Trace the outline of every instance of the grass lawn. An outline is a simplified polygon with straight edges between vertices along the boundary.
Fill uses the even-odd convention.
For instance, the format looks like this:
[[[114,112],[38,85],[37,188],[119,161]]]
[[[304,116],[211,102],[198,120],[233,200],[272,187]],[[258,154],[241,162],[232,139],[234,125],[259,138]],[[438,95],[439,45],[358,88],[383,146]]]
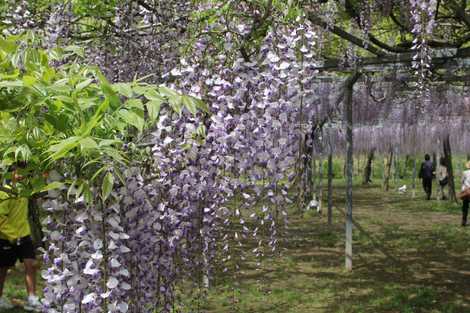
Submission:
[[[344,267],[344,217],[340,211],[335,209],[333,226],[328,228],[326,214],[291,215],[288,241],[280,258],[264,261],[260,270],[243,263],[235,282],[228,276],[216,283],[200,311],[210,313],[248,312],[293,313],[328,312],[334,313],[429,312],[464,313],[470,311],[470,228],[461,228],[460,223],[460,206],[434,200],[424,202],[424,194],[420,190],[415,199],[411,199],[410,193],[402,195],[393,190],[387,193],[382,192],[379,186],[357,187],[354,192],[354,219],[358,226],[354,230],[354,255],[352,272],[345,272]],[[336,187],[334,202],[339,207],[344,206],[343,188]]]
[[[424,194],[420,190],[415,199],[411,199],[410,192],[402,196],[394,190],[384,193],[379,186],[361,187],[357,186],[354,191],[354,219],[358,226],[354,230],[354,255],[352,272],[345,272],[344,267],[344,218],[340,210],[335,207],[333,227],[327,225],[326,211],[321,216],[311,211],[303,215],[291,213],[290,218],[290,228],[284,242],[281,256],[263,261],[260,268],[255,267],[254,260],[249,259],[234,276],[227,274],[220,276],[211,289],[206,300],[191,299],[194,309],[190,312],[219,313],[305,313],[322,312],[339,313],[432,312],[461,313],[470,312],[470,227],[460,228],[460,206],[434,200],[424,202]],[[24,294],[22,267],[18,267],[9,276],[5,290],[6,297],[23,300]],[[340,208],[344,207],[343,187],[338,184],[335,188],[334,203]],[[9,312],[24,312],[18,309]]]

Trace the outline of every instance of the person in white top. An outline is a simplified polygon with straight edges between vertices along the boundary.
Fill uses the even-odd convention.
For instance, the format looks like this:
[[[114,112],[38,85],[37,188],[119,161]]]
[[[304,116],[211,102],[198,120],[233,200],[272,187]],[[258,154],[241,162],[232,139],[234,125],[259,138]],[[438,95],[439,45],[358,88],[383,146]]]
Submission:
[[[463,191],[469,188],[470,188],[470,161],[465,164],[466,170],[463,171],[462,176],[462,186],[461,190]],[[469,208],[470,198],[466,197],[468,198],[463,198],[462,213],[462,226],[466,226],[467,224],[467,220],[468,212]]]
[[[440,200],[444,200],[447,198],[445,194],[445,189],[448,184],[448,176],[445,158],[441,157],[438,165],[436,171],[436,177],[439,183],[439,194],[438,199]]]

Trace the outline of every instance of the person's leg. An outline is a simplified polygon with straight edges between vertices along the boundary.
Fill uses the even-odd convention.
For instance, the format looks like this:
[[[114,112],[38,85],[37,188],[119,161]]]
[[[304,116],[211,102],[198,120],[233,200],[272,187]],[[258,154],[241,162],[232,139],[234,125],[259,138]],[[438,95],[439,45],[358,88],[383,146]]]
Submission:
[[[3,289],[7,274],[8,270],[8,267],[0,267],[0,299],[3,295]]]
[[[428,196],[428,201],[431,197],[432,193],[432,184],[433,180],[431,179],[429,179],[429,183],[428,188],[429,191]]]
[[[429,200],[431,195],[432,184],[432,180],[430,179],[423,179],[423,184],[424,190],[426,194],[426,199]]]
[[[25,311],[30,311],[41,312],[42,306],[39,299],[36,295],[36,275],[38,267],[37,262],[35,258],[35,249],[32,240],[30,236],[21,239],[21,243],[18,247],[18,251],[20,260],[24,263],[25,271],[25,280],[26,288],[28,295],[27,301],[24,307]]]
[[[24,264],[25,270],[25,279],[26,289],[29,296],[36,296],[36,275],[38,267],[37,262],[35,258],[35,250],[32,241],[31,237],[27,236],[29,237],[22,238],[20,245],[16,247],[19,258]]]
[[[8,269],[14,266],[17,259],[13,247],[10,242],[4,240],[0,240],[0,311],[10,309],[14,307],[9,300],[3,297],[3,291],[8,271]]]
[[[466,197],[463,201],[462,212],[462,226],[466,226],[467,222],[467,218],[468,214],[470,200],[467,198]]]
[[[25,280],[28,296],[35,296],[36,294],[36,275],[38,267],[37,265],[37,261],[34,259],[24,259],[25,275]]]

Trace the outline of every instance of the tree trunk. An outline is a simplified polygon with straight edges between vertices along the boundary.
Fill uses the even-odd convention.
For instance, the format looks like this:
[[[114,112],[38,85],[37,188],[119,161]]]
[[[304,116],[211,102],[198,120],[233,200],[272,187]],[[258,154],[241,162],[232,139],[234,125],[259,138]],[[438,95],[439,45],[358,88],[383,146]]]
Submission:
[[[450,136],[448,135],[444,138],[443,145],[443,146],[445,162],[448,174],[449,198],[449,200],[457,202],[456,194],[455,189],[455,184],[453,171],[452,160],[452,155],[450,143]]]
[[[400,161],[399,157],[398,148],[395,148],[394,151],[393,166],[394,172],[393,170],[394,181],[394,185],[397,186],[399,182],[400,178]]]
[[[352,249],[353,219],[352,221],[353,195],[353,112],[352,108],[353,92],[353,88],[355,83],[361,74],[359,72],[355,72],[346,82],[345,87],[345,99],[344,103],[345,111],[345,118],[347,126],[346,135],[347,148],[346,165],[347,178],[346,195],[346,234],[345,255],[346,253],[345,264],[346,270],[351,271],[352,269],[352,260],[353,254]]]
[[[376,148],[372,148],[369,152],[367,158],[366,166],[365,166],[363,178],[363,185],[368,185],[366,184],[372,183],[371,177],[372,171],[372,163],[373,161]]]
[[[322,213],[323,191],[323,154],[320,154],[319,159],[319,170],[318,172],[319,176],[318,185],[318,207],[317,211],[320,213]]]
[[[407,173],[408,175],[408,165],[410,157],[410,155],[408,154],[405,156],[404,169],[402,173],[404,179],[408,178]]]
[[[384,174],[383,189],[384,191],[388,191],[389,190],[390,180],[391,170],[393,159],[393,149],[391,146],[389,149],[389,155],[388,159],[386,158],[385,157],[384,164]]]

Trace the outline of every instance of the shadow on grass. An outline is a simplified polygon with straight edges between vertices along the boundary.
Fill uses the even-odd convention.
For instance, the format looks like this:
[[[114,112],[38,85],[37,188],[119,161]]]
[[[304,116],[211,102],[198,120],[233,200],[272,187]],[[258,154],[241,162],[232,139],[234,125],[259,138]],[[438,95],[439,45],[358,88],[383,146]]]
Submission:
[[[324,312],[332,313],[349,312],[359,313],[402,312],[408,313],[432,312],[461,313],[470,312],[470,253],[468,241],[469,232],[451,223],[458,218],[458,214],[429,210],[429,206],[436,205],[437,201],[426,202],[418,199],[408,199],[409,195],[385,195],[376,187],[370,186],[356,191],[355,198],[356,227],[354,233],[354,269],[351,273],[344,270],[344,252],[342,214],[335,212],[335,225],[328,227],[324,218],[317,216],[291,216],[290,227],[283,255],[276,259],[266,261],[258,271],[252,263],[243,266],[238,275],[236,289],[241,292],[236,312],[274,312],[291,313]],[[220,283],[208,300],[207,312],[232,312],[234,307],[227,303],[220,307],[222,294],[218,294]],[[229,288],[232,277],[228,276],[221,281],[224,288]],[[335,193],[334,203],[341,203],[343,198]]]

